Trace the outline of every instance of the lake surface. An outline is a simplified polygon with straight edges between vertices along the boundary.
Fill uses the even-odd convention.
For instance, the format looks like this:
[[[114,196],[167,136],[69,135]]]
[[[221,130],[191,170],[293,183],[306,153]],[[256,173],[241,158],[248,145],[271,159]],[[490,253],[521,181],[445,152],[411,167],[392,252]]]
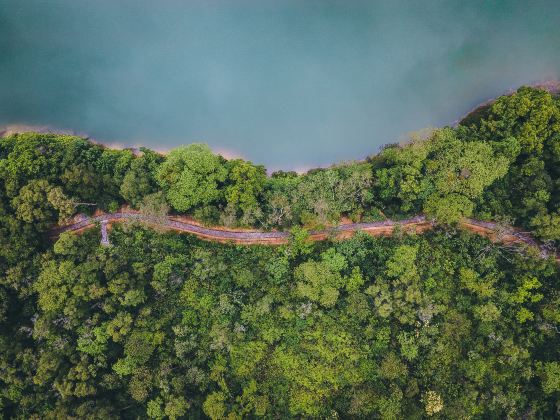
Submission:
[[[161,150],[192,142],[205,142],[221,153],[244,157],[276,169],[301,169],[365,156],[377,152],[381,145],[399,140],[411,130],[451,123],[479,102],[522,84],[559,77],[560,65],[560,0],[502,1],[495,0],[425,1],[235,0],[165,1],[63,0],[0,0],[0,125],[15,123],[49,126],[84,133],[100,141],[125,145],[144,145]]]

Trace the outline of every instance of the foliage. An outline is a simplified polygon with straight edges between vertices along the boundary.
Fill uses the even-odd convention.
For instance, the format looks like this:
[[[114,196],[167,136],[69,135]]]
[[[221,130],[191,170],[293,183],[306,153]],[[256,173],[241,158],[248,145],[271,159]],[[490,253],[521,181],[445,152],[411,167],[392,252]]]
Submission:
[[[80,236],[65,234],[43,254],[31,287],[37,295],[34,321],[8,309],[3,322],[20,331],[16,340],[2,342],[3,402],[7,414],[53,416],[62,413],[75,416],[104,409],[108,416],[167,418],[273,416],[285,418],[338,416],[387,417],[442,416],[448,418],[471,416],[516,417],[530,409],[544,418],[553,415],[558,387],[558,334],[550,326],[560,327],[560,319],[549,314],[556,301],[558,272],[554,262],[530,259],[520,254],[509,255],[477,236],[440,230],[420,236],[380,239],[360,235],[345,242],[316,244],[304,254],[281,247],[234,247],[201,242],[188,236],[156,232],[146,227],[113,227],[111,249],[98,246],[98,231]],[[288,254],[287,269],[279,270],[278,265]],[[521,310],[531,311],[532,317],[519,318]]]
[[[168,200],[175,209],[181,211],[186,211],[198,205],[207,205],[221,198],[222,193],[219,188],[219,184],[226,180],[227,172],[221,159],[212,153],[208,146],[200,144],[193,144],[188,146],[178,148],[169,153],[165,160],[158,168],[156,177],[167,196]]]
[[[560,239],[560,123],[559,100],[539,89],[523,88],[456,127],[429,131],[414,136],[408,144],[390,146],[366,161],[313,170],[303,175],[278,171],[267,178],[265,168],[242,160],[227,161],[203,145],[189,145],[163,156],[150,151],[111,150],[76,137],[30,133],[0,138],[0,413],[7,418],[327,418],[555,418],[560,394],[560,298],[558,265],[527,249],[504,247],[455,228],[462,217],[509,219],[555,246]],[[46,236],[49,228],[77,212],[115,209],[126,203],[153,217],[163,217],[170,211],[191,213],[208,222],[291,230],[289,245],[244,247],[211,243],[138,225],[112,226],[110,247],[99,246],[99,229],[63,234],[54,242]],[[343,218],[363,221],[405,217],[423,212],[440,223],[435,230],[419,235],[398,234],[388,238],[374,238],[362,233],[343,241],[309,242],[309,229],[337,223]]]
[[[560,99],[543,90],[523,87],[519,89],[515,94],[498,98],[492,105],[483,117],[465,127],[459,127],[461,135],[489,144],[499,153],[511,161],[510,168],[506,176],[491,186],[480,201],[479,210],[485,217],[495,217],[499,215],[511,216],[519,224],[525,227],[534,229],[539,236],[545,239],[556,240],[560,239],[557,220],[560,203],[559,186],[560,164]]]
[[[142,155],[138,157],[131,162],[130,167],[124,176],[120,188],[120,193],[125,200],[135,207],[139,206],[143,199],[147,196],[158,192],[158,186],[155,177],[156,172],[159,165],[164,159],[155,152],[142,148]]]

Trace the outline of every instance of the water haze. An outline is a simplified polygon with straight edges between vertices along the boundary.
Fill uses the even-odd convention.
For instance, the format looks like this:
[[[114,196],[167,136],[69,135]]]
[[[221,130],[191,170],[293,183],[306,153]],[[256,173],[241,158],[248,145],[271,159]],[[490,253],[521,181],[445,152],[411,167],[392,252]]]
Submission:
[[[401,139],[408,131],[451,123],[476,104],[518,85],[558,78],[560,66],[560,2],[556,0],[509,1],[489,0],[450,1],[218,0],[191,1],[113,0],[0,0],[0,125],[15,124],[42,125],[84,133],[102,142],[127,146],[145,145],[161,151],[192,142],[204,142],[225,155],[240,156],[275,169],[302,169],[345,160],[358,159],[377,152],[380,146]]]

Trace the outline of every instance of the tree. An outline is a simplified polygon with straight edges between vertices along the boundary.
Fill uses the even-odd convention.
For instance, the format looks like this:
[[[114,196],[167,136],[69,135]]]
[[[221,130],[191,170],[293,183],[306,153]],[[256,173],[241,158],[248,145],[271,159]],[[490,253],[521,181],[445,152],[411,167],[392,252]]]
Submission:
[[[210,204],[220,199],[223,193],[220,189],[220,185],[226,180],[227,172],[221,157],[213,154],[208,146],[201,144],[192,144],[188,146],[177,148],[168,154],[165,161],[158,168],[156,178],[163,189],[171,205],[178,211],[186,211],[200,205]]]
[[[294,275],[297,281],[297,292],[299,296],[321,304],[326,307],[331,307],[335,305],[340,293],[338,289],[343,286],[344,282],[340,273],[332,269],[327,263],[310,261],[304,263],[297,267]]]
[[[441,196],[438,194],[433,194],[428,197],[424,204],[424,212],[428,217],[436,220],[440,223],[451,225],[457,223],[464,217],[468,217],[472,215],[474,208],[474,203],[463,195],[453,193],[445,196]]]
[[[297,174],[293,172],[275,172],[267,179],[264,202],[265,206],[264,208],[268,218],[267,223],[271,226],[289,226],[294,219],[298,216],[292,199],[293,195],[293,191],[297,188],[299,178]]]
[[[94,203],[107,202],[111,200],[112,181],[109,175],[101,173],[91,165],[82,163],[73,165],[64,171],[61,178],[64,188],[68,193],[82,201],[90,203]]]
[[[210,393],[204,402],[204,413],[212,419],[221,419],[225,418],[226,411],[225,400],[226,402],[226,397],[223,392],[217,392]]]
[[[555,238],[555,213],[560,203],[560,197],[555,181],[559,178],[560,138],[560,101],[545,90],[527,87],[523,87],[513,94],[498,98],[479,119],[466,123],[460,130],[467,136],[489,143],[494,149],[512,162],[506,177],[492,186],[486,193],[481,206],[489,217],[496,215],[506,215],[515,219],[518,224],[536,229],[546,240]],[[540,227],[540,223],[544,223],[544,227]]]
[[[425,405],[425,411],[428,416],[432,416],[436,414],[442,410],[444,406],[442,397],[435,391],[430,390],[425,393],[423,397],[423,401]]]
[[[22,220],[29,223],[36,223],[40,226],[43,227],[59,218],[63,220],[69,217],[73,213],[75,205],[65,196],[60,187],[54,187],[45,180],[35,180],[22,187],[18,195],[12,200],[12,204],[18,217]]]
[[[259,203],[260,197],[265,185],[266,179],[266,173],[264,167],[254,165],[249,162],[238,159],[227,162],[228,176],[227,180],[228,184],[225,191],[225,196],[227,204],[234,209],[236,213],[240,213],[242,224],[248,225],[255,221],[255,217],[261,213]]]
[[[301,333],[296,345],[291,346],[286,343],[277,346],[272,356],[272,365],[281,376],[277,382],[283,382],[287,381],[290,413],[295,416],[324,417],[329,411],[329,401],[344,389],[356,387],[365,381],[365,376],[369,366],[363,362],[362,349],[354,345],[355,338],[341,327],[336,321],[328,316],[315,318],[315,323],[307,325]]]
[[[427,174],[432,180],[436,192],[429,195],[424,204],[424,212],[442,223],[452,224],[458,222],[461,218],[470,216],[474,209],[474,200],[478,199],[487,187],[507,173],[508,165],[508,158],[501,156],[496,156],[491,146],[485,143],[460,141],[451,129],[436,130],[430,141],[432,150],[431,157],[426,164]]]
[[[184,416],[187,412],[189,405],[185,398],[181,396],[177,396],[169,399],[169,401],[165,404],[164,413],[168,416],[170,420],[175,420]]]
[[[545,214],[540,214],[536,216],[531,219],[530,224],[534,229],[537,236],[545,240],[560,240],[560,215],[557,211],[553,213]]]
[[[64,221],[70,218],[73,214],[77,205],[82,203],[76,203],[69,199],[64,193],[60,187],[54,187],[49,189],[47,193],[47,200],[58,212],[58,217],[59,221]]]
[[[9,197],[13,198],[24,185],[35,179],[44,179],[50,181],[56,178],[61,168],[62,152],[65,147],[69,148],[73,144],[81,140],[74,137],[35,133],[24,133],[6,137],[0,138],[0,148],[2,152],[0,159],[0,174]]]
[[[338,221],[341,215],[341,210],[338,199],[338,188],[341,181],[339,174],[336,170],[328,169],[326,170],[316,170],[305,175],[298,184],[296,189],[292,192],[292,201],[294,202],[302,222],[310,227],[321,226]]]
[[[275,192],[269,197],[268,203],[270,211],[269,218],[269,224],[273,226],[282,226],[288,223],[292,220],[292,210],[290,201],[288,197],[284,194],[280,192]]]
[[[378,160],[382,166],[375,171],[375,186],[377,194],[385,205],[395,209],[395,211],[408,212],[413,211],[418,208],[419,203],[430,193],[429,179],[425,175],[424,168],[426,160],[430,151],[430,144],[426,139],[432,132],[417,134],[413,135],[409,144],[402,146],[393,146],[385,148],[380,154]]]
[[[152,218],[159,219],[161,224],[165,224],[166,220],[165,219],[169,212],[170,208],[162,192],[156,192],[156,193],[145,195],[138,206],[141,213]]]
[[[399,323],[407,325],[414,325],[421,305],[423,301],[423,296],[419,281],[419,272],[416,260],[418,256],[419,245],[400,245],[395,248],[393,253],[386,263],[385,274],[386,278],[381,277],[373,284],[368,287],[365,292],[373,297],[375,309],[382,318],[395,317]]]
[[[439,193],[444,195],[451,194],[460,194],[471,200],[481,196],[485,188],[489,186],[497,179],[501,178],[507,173],[509,161],[506,157],[495,154],[491,146],[485,143],[473,141],[462,141],[458,139],[456,133],[450,129],[435,130],[430,142],[431,146],[431,158],[427,163],[427,174],[433,178],[434,186]]]
[[[547,362],[543,364],[541,376],[542,384],[543,391],[548,394],[560,391],[560,363],[556,362]]]
[[[158,185],[155,176],[158,166],[163,159],[160,155],[147,149],[143,149],[142,155],[136,158],[131,162],[130,167],[124,176],[120,188],[120,192],[123,198],[132,204],[132,206],[137,207],[141,204],[142,200],[147,196],[158,192]]]

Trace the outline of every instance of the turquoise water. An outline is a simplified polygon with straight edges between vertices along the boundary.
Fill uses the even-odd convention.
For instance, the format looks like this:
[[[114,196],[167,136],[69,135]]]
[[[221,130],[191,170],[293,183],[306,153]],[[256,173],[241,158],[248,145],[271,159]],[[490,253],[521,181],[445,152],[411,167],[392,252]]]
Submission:
[[[559,77],[560,66],[560,1],[374,1],[257,0],[154,1],[0,0],[0,125],[14,123],[50,126],[87,134],[100,141],[165,149],[196,141],[206,142],[218,151],[244,157],[273,168],[298,169],[375,154],[381,145],[400,139],[411,130],[451,123],[475,104],[520,84]]]

